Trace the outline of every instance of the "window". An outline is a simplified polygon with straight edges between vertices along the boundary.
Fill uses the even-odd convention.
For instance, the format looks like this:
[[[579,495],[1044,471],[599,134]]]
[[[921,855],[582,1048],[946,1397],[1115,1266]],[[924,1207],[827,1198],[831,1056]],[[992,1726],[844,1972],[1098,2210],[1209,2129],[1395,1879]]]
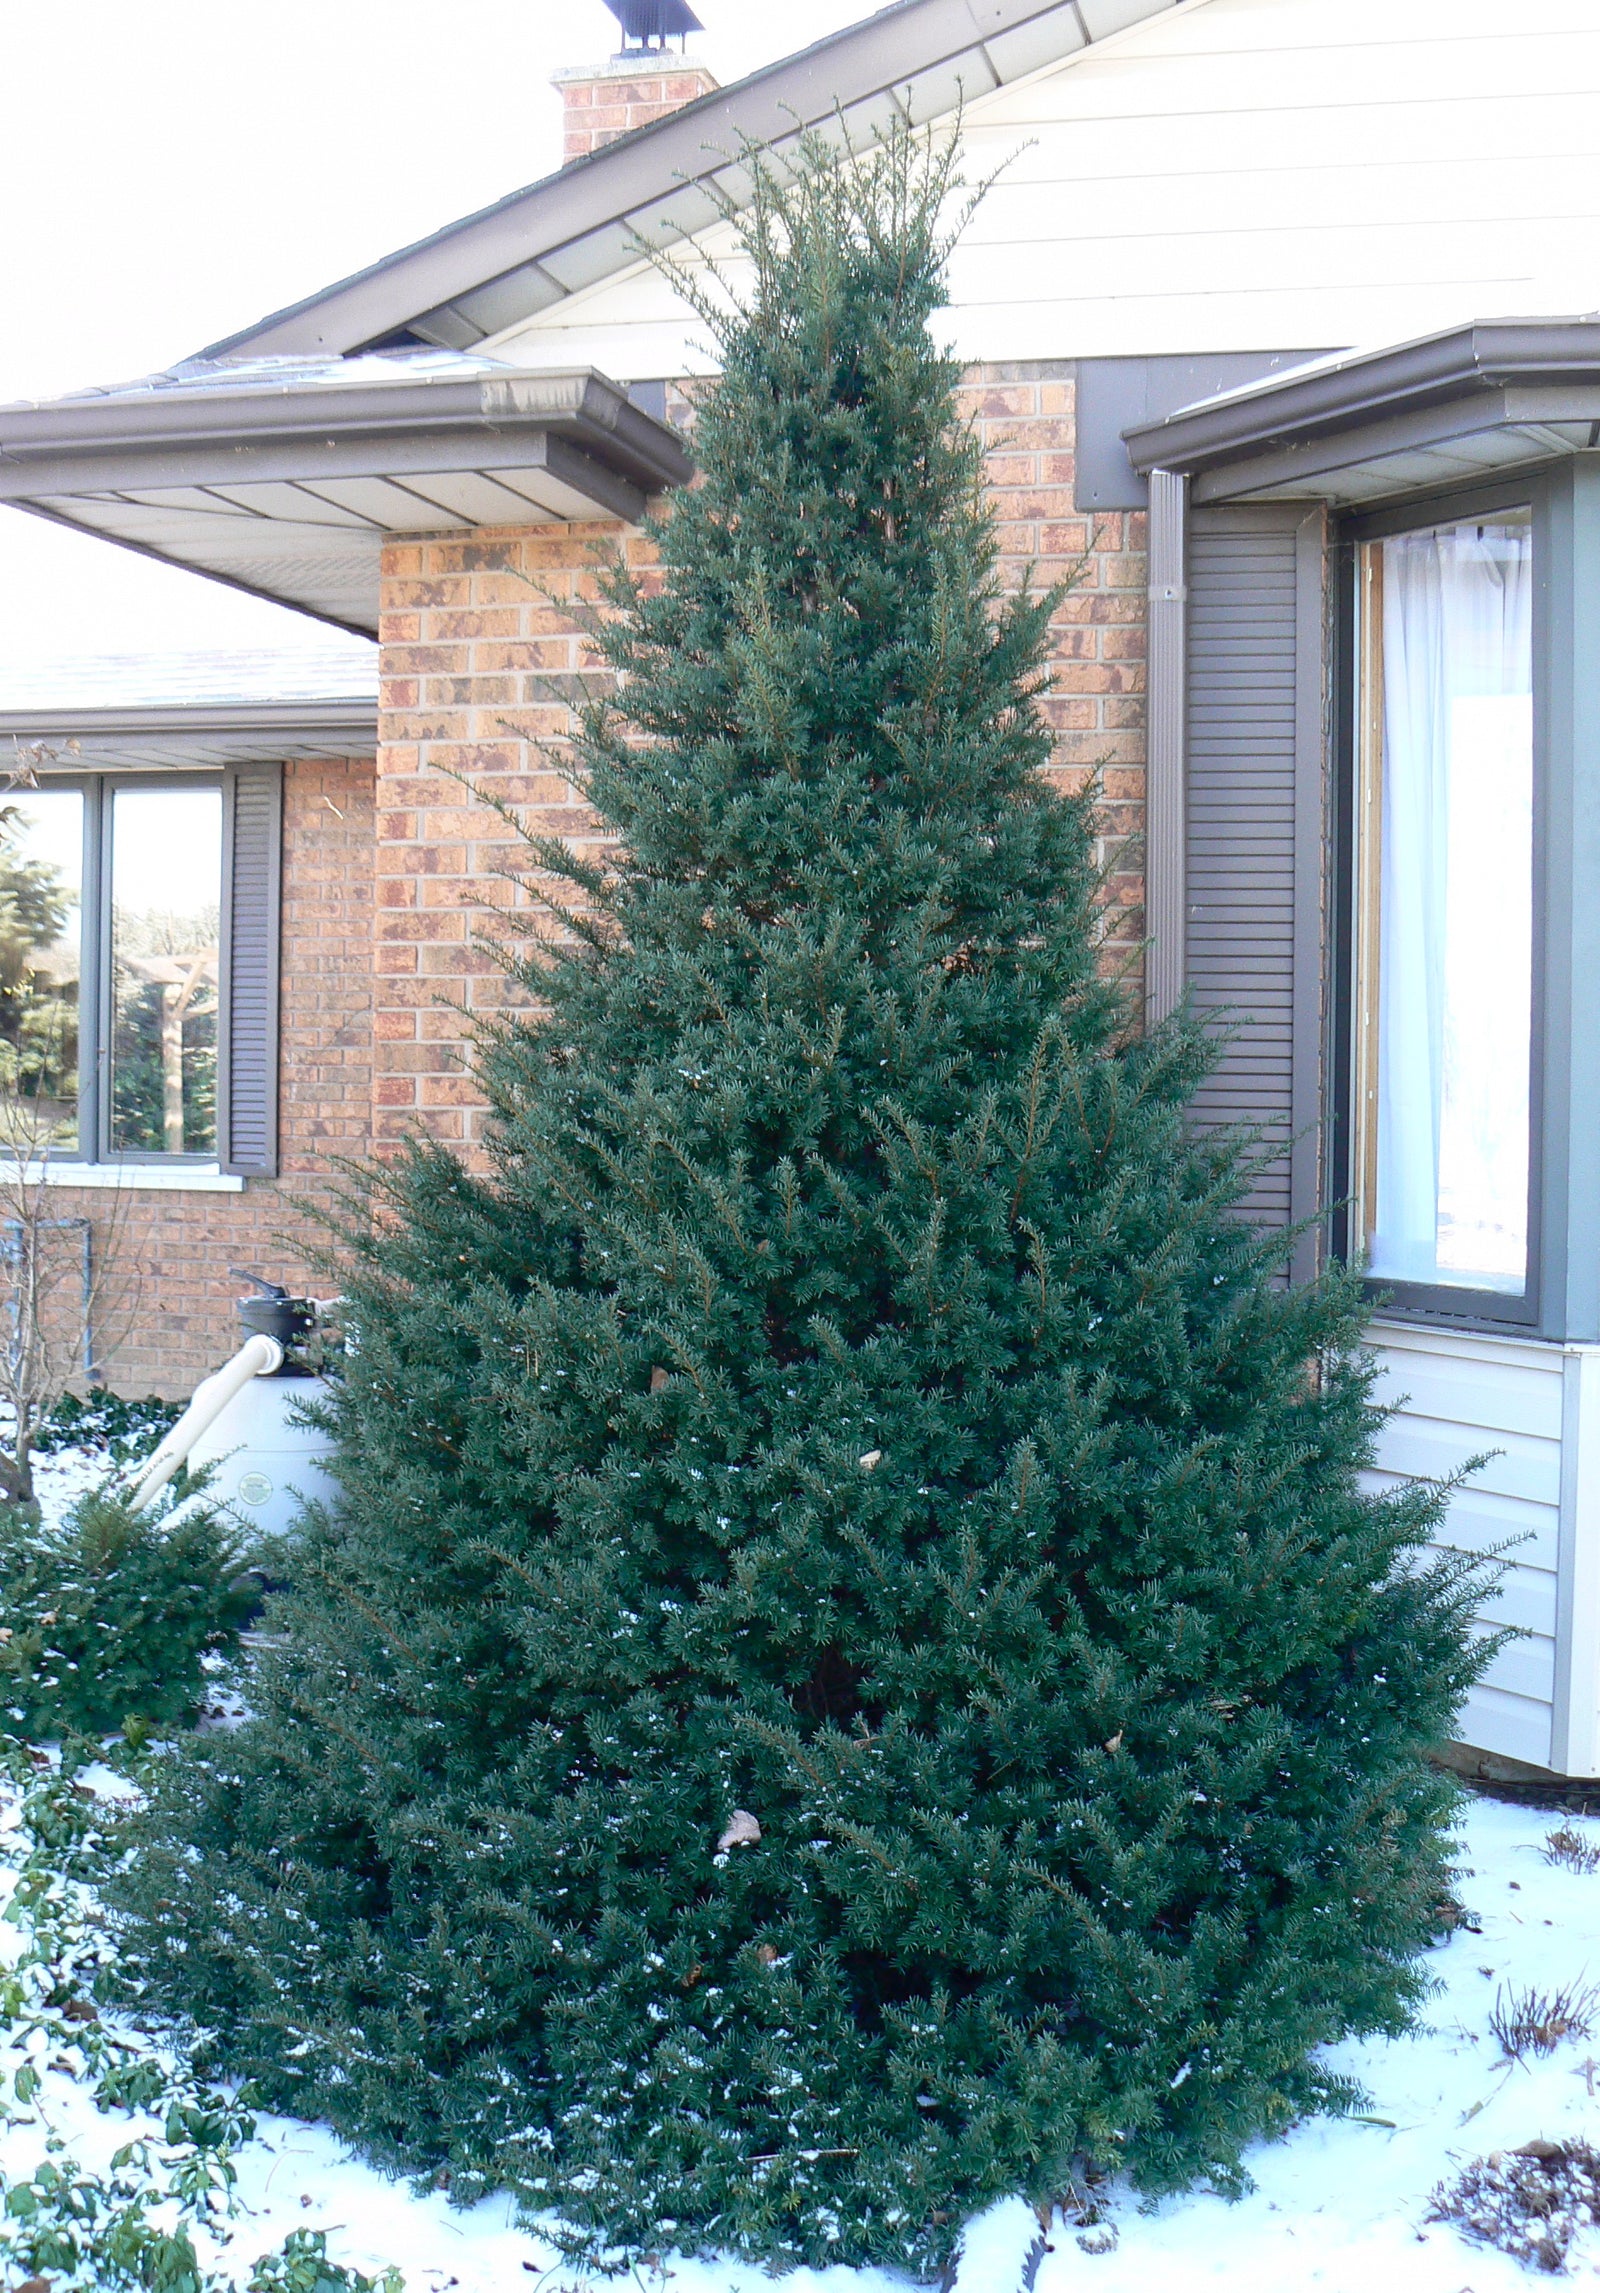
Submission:
[[[108,867],[111,981],[109,1144],[114,1155],[216,1154],[217,999],[219,979],[221,800],[219,788],[174,788],[117,788],[110,799]]]
[[[1528,1296],[1533,988],[1533,525],[1530,511],[1513,509],[1371,540],[1360,549],[1360,768],[1358,781],[1353,1186],[1370,1273],[1381,1282],[1517,1300]]]
[[[187,1162],[264,1173],[273,1168],[278,784],[273,767],[246,767],[225,775],[171,774],[161,781],[97,774],[14,791],[0,802],[0,1145],[87,1162]]]

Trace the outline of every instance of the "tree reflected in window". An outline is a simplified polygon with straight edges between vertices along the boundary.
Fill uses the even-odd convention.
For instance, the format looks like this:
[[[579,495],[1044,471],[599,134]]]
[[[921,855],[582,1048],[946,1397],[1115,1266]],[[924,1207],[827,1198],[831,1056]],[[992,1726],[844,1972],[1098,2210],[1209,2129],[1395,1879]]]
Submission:
[[[111,884],[113,1019],[110,1145],[115,1153],[211,1154],[215,1152],[221,841],[221,799],[216,788],[118,789],[113,796]]]

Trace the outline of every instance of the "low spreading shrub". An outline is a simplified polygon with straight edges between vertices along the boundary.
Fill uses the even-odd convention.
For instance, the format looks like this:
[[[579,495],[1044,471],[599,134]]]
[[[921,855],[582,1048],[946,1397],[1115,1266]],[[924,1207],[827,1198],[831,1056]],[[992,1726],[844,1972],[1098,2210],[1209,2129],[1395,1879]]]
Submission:
[[[105,1456],[113,1466],[124,1469],[150,1455],[181,1414],[184,1405],[151,1395],[140,1398],[124,1398],[103,1387],[93,1387],[86,1396],[68,1392],[56,1403],[42,1424],[33,1445],[36,1456],[50,1455],[71,1448]]]
[[[29,1509],[0,1507],[0,1705],[12,1730],[34,1740],[71,1734],[106,1735],[135,1720],[162,1728],[192,1723],[202,1702],[205,1655],[232,1646],[257,1603],[259,1588],[233,1530],[191,1487],[137,1513],[125,1493],[111,1486],[84,1494],[60,1523],[40,1522]]]

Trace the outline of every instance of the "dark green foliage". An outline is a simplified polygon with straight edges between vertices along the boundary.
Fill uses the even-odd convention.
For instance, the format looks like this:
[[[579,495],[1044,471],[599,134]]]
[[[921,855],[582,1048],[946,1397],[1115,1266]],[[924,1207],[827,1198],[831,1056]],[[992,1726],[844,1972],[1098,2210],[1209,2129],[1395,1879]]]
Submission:
[[[162,1727],[192,1723],[203,1697],[202,1657],[210,1650],[233,1648],[260,1595],[231,1531],[203,1499],[169,1497],[136,1514],[115,1488],[84,1494],[59,1525],[42,1525],[23,1507],[0,1507],[0,1710],[10,1731],[36,1741],[76,1732],[93,1737],[113,1733],[131,1719]]]
[[[719,324],[724,373],[698,418],[702,485],[673,504],[648,593],[615,572],[597,645],[626,682],[582,723],[589,794],[627,853],[607,876],[543,852],[593,903],[578,940],[522,974],[548,1015],[501,1026],[481,1046],[497,1118],[487,1179],[425,1146],[384,1177],[349,1280],[361,1340],[338,1398],[344,1518],[313,1520],[252,1690],[256,1722],[173,1761],[120,1893],[128,1989],[217,2033],[224,2062],[397,2164],[513,2181],[595,2246],[935,2263],[970,2209],[1009,2189],[1049,2199],[1086,2160],[1162,2189],[1208,2171],[1229,2182],[1247,2140],[1349,2096],[1310,2056],[1323,2040],[1403,2025],[1441,1885],[1449,1788],[1423,1764],[1469,1677],[1462,1576],[1415,1567],[1437,1503],[1359,1493],[1373,1427],[1354,1282],[1291,1292],[1233,1211],[1248,1175],[1233,1145],[1186,1140],[1182,1110],[1208,1054],[1184,1026],[1135,1042],[1098,965],[1090,806],[1052,794],[1039,692],[1053,598],[1002,595],[974,443],[951,415],[952,368],[931,347],[951,160],[899,141],[843,172],[816,148],[792,190],[763,184],[749,228],[757,279],[749,311]]]
[[[43,1421],[32,1445],[36,1456],[50,1455],[69,1448],[106,1456],[114,1465],[124,1468],[149,1456],[181,1414],[184,1404],[153,1396],[123,1398],[104,1386],[94,1386],[83,1396],[70,1392],[61,1397]]]

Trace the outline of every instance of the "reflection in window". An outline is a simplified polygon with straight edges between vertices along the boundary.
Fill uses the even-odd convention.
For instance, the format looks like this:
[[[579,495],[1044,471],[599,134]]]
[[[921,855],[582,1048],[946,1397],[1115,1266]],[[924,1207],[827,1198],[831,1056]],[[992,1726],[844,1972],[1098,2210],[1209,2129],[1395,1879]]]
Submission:
[[[1364,551],[1362,856],[1359,917],[1361,1133],[1358,1176],[1371,1272],[1377,1277],[1520,1294],[1527,1288],[1532,944],[1532,532],[1527,512],[1395,536]]]
[[[78,1044],[83,834],[83,797],[75,791],[18,791],[0,800],[0,1143],[15,1151],[78,1150]]]
[[[215,1153],[216,1143],[216,1071],[222,803],[216,788],[116,789],[111,802],[111,935],[113,1014],[111,1073],[111,1145],[114,1153]]]

